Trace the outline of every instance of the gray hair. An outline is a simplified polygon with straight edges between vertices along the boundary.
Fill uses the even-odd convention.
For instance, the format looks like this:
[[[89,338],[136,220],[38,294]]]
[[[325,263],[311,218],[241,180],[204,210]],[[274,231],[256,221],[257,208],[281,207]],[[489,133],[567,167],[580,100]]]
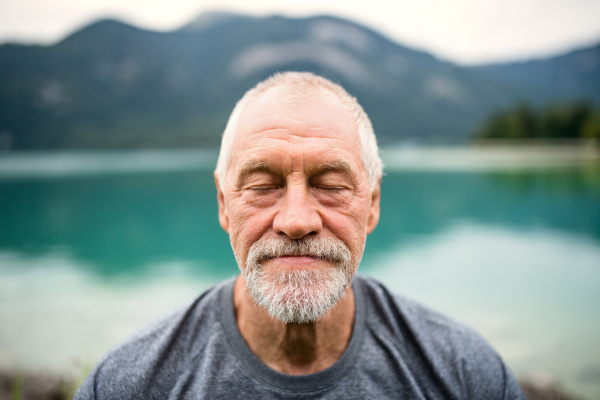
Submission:
[[[247,91],[243,97],[237,103],[231,114],[223,134],[219,156],[216,168],[216,173],[221,185],[225,180],[237,128],[242,114],[248,104],[270,89],[277,87],[283,88],[286,95],[296,101],[309,98],[319,89],[325,89],[334,93],[355,117],[358,128],[358,132],[361,149],[361,157],[367,173],[371,190],[373,190],[383,171],[383,164],[380,157],[376,137],[370,119],[355,98],[339,85],[324,78],[308,72],[286,72],[275,74],[258,84],[253,88]]]

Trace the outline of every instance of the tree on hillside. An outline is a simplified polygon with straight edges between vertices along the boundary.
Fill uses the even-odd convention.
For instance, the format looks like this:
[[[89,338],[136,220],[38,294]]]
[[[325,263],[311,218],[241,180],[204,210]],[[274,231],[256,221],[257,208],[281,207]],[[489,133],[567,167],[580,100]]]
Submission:
[[[540,113],[541,127],[542,137],[551,138],[577,138],[582,137],[582,129],[584,124],[590,117],[592,110],[590,105],[582,103],[566,104],[553,106],[548,108]]]
[[[585,122],[582,128],[583,137],[593,139],[600,139],[600,109],[596,109]]]
[[[600,138],[600,108],[595,109],[588,103],[568,103],[549,106],[542,110],[536,110],[526,104],[521,104],[513,108],[495,113],[476,131],[474,137],[485,139],[523,139],[544,138],[549,139],[574,138]]]

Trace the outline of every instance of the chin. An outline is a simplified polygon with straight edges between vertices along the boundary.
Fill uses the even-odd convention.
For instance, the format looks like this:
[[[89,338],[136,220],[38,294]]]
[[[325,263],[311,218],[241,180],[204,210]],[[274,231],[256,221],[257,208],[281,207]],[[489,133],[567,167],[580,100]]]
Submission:
[[[343,268],[335,267],[330,267],[324,270],[314,269],[302,269],[278,270],[271,272],[266,269],[245,269],[244,277],[250,294],[256,304],[264,309],[273,317],[285,323],[309,323],[314,322],[333,308],[345,295],[345,290],[350,283],[353,274],[348,274]]]

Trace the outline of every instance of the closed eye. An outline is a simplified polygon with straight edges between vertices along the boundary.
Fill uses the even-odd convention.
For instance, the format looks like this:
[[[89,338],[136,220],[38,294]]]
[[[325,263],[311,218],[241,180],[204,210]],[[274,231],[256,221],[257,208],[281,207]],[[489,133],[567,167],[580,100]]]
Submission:
[[[276,186],[253,186],[249,188],[251,190],[260,193],[265,193],[278,189],[278,187]]]
[[[345,187],[317,187],[317,189],[322,190],[326,192],[333,193],[338,193],[346,189]]]

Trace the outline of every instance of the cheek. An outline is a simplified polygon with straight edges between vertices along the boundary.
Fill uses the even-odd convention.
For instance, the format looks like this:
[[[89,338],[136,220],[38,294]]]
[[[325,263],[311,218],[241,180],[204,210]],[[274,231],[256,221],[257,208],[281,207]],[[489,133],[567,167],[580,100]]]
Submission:
[[[331,208],[336,219],[344,218],[347,220],[345,224],[352,224],[355,229],[366,229],[366,225],[368,218],[370,206],[370,200],[367,199],[354,197],[341,205],[339,207]]]
[[[370,206],[370,199],[363,196],[356,196],[341,207],[323,213],[324,223],[334,235],[345,242],[353,252],[359,252],[363,249],[367,234],[367,224]]]
[[[256,208],[246,205],[236,207],[235,202],[233,202],[230,212],[230,239],[235,251],[241,250],[245,255],[252,244],[262,237],[272,224],[273,217],[273,213],[268,210],[257,210]]]
[[[366,219],[361,217],[361,213],[351,212],[347,213],[338,212],[334,213],[328,213],[324,218],[325,224],[334,235],[345,242],[350,247],[353,252],[357,247],[362,247],[366,236]],[[351,209],[350,209],[350,211],[356,211]]]

